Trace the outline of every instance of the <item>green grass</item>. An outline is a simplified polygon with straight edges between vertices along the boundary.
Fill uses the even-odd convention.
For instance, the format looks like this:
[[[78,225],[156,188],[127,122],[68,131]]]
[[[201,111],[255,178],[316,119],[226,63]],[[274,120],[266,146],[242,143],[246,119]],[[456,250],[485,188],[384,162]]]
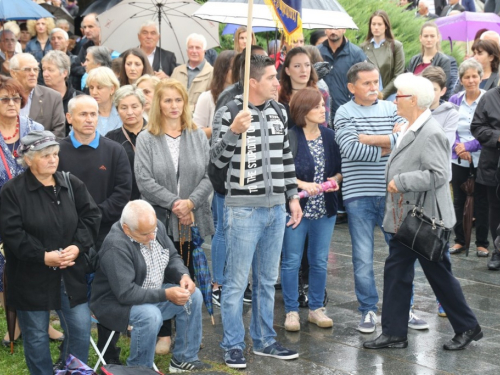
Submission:
[[[25,363],[24,353],[21,340],[14,347],[14,354],[10,355],[10,349],[3,346],[0,347],[0,375],[14,375],[29,374],[28,370]],[[117,345],[122,348],[120,358],[121,362],[126,364],[126,360],[129,354],[130,339],[121,335]],[[163,374],[168,372],[171,355],[156,356],[155,363]],[[234,375],[243,373],[236,370],[230,369],[223,364],[207,361],[213,366],[212,370]],[[4,309],[0,307],[0,336],[2,340],[7,330],[7,324]],[[59,352],[58,347],[59,343],[51,342],[50,347],[53,361],[57,360],[59,356]],[[89,346],[89,365],[93,368],[98,358],[93,348]],[[54,328],[61,330],[58,323],[57,316],[52,317]],[[97,330],[93,328],[91,334],[95,342],[97,342]]]

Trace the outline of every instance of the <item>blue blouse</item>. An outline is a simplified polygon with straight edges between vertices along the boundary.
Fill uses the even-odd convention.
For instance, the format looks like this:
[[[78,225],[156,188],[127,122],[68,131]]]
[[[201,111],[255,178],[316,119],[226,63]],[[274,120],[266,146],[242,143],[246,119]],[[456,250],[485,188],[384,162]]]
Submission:
[[[110,131],[114,130],[121,127],[122,126],[122,122],[114,105],[113,105],[111,109],[111,111],[109,117],[105,117],[101,116],[98,117],[97,131],[101,134],[106,134]]]

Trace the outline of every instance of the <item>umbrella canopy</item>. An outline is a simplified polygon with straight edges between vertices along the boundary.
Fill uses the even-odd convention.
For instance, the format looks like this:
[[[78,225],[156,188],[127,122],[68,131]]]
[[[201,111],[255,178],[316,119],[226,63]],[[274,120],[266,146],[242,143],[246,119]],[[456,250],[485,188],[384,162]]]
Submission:
[[[158,22],[161,36],[160,47],[175,54],[178,62],[187,63],[186,39],[189,34],[196,33],[204,35],[207,40],[207,49],[219,45],[219,25],[215,22],[205,21],[191,16],[200,6],[195,0],[144,0],[140,1],[130,0],[124,0],[100,15],[98,19],[101,27],[101,37],[102,45],[121,52],[138,46],[138,33],[142,25],[147,21],[152,20]]]
[[[192,253],[193,257],[193,264],[196,280],[198,283],[198,287],[202,293],[205,305],[212,319],[212,324],[214,324],[213,313],[211,276],[206,256],[202,248],[203,240],[200,234],[198,227],[192,225],[191,230],[191,241],[193,242],[194,248]]]
[[[64,19],[68,21],[70,26],[70,31],[74,33],[74,19],[67,11],[64,7],[57,7],[47,3],[43,3],[39,5],[45,9],[49,12],[57,19]]]
[[[0,21],[21,20],[47,18],[47,17],[51,18],[54,16],[37,4],[31,0],[0,0]]]
[[[231,24],[227,24],[225,28],[223,30],[222,35],[234,34],[239,27],[241,27],[241,25]],[[276,31],[276,27],[252,27],[253,32],[256,33],[272,31]]]
[[[302,0],[302,28],[307,29],[334,28],[358,29],[355,23],[340,4],[335,0]],[[247,25],[247,13],[248,1],[244,0],[209,0],[196,11],[193,16],[212,21],[242,25]],[[253,17],[252,26],[267,27],[276,27],[276,23],[267,5],[265,5],[264,0],[254,0]]]
[[[442,36],[443,40],[464,41],[474,40],[476,33],[481,29],[487,28],[488,29],[500,33],[500,17],[494,13],[463,12],[458,15],[443,17],[434,20]]]
[[[100,14],[116,5],[117,4],[123,0],[97,0],[92,3],[82,14],[82,16],[92,13]]]
[[[460,186],[462,190],[466,193],[466,200],[464,205],[463,218],[464,242],[465,242],[464,247],[466,251],[466,256],[468,256],[471,239],[473,223],[474,211],[474,195],[475,181],[474,166],[472,162],[470,164],[470,171],[468,179]]]

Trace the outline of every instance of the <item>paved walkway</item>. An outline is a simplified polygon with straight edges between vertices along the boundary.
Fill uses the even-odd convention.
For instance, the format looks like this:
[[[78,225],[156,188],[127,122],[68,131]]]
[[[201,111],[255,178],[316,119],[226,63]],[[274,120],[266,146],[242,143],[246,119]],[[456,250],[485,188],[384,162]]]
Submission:
[[[462,286],[467,300],[483,328],[484,338],[471,344],[466,350],[457,352],[445,352],[441,346],[454,335],[447,318],[438,318],[435,297],[419,265],[415,277],[415,311],[418,316],[428,321],[430,326],[429,331],[409,331],[409,345],[407,349],[387,349],[372,351],[362,349],[362,344],[365,340],[377,337],[381,332],[380,324],[374,334],[361,334],[355,329],[361,317],[357,311],[357,303],[354,292],[354,287],[350,239],[347,224],[336,226],[330,250],[327,285],[329,300],[326,313],[335,321],[332,329],[322,329],[307,322],[307,309],[301,309],[301,331],[297,333],[286,332],[283,327],[284,321],[284,311],[281,291],[276,292],[275,325],[279,341],[284,345],[299,351],[301,358],[291,361],[283,361],[255,356],[251,350],[251,341],[248,336],[248,328],[251,312],[249,304],[244,307],[244,318],[247,334],[245,355],[248,366],[241,374],[263,375],[328,374],[374,374],[395,375],[416,374],[420,375],[435,374],[463,374],[500,375],[500,272],[487,271],[485,258],[477,258],[473,251],[467,259],[464,254],[452,256],[453,269]],[[222,350],[218,347],[222,337],[220,310],[216,308],[215,314],[216,326],[211,326],[208,315],[204,313],[204,348],[200,353],[201,359],[222,362]],[[383,269],[388,250],[381,233],[377,230],[375,257],[375,276],[380,299],[382,301]]]

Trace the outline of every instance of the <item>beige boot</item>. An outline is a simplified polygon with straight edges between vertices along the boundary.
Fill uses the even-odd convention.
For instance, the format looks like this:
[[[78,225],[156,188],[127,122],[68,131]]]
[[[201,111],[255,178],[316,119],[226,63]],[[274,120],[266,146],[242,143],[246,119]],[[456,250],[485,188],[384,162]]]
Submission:
[[[298,312],[294,311],[290,312],[286,314],[286,319],[284,325],[286,330],[294,332],[295,331],[299,331],[300,329],[300,320]]]
[[[328,328],[333,326],[333,320],[325,315],[325,307],[324,309],[323,307],[316,310],[309,310],[308,321],[315,324],[320,327],[324,328]]]

